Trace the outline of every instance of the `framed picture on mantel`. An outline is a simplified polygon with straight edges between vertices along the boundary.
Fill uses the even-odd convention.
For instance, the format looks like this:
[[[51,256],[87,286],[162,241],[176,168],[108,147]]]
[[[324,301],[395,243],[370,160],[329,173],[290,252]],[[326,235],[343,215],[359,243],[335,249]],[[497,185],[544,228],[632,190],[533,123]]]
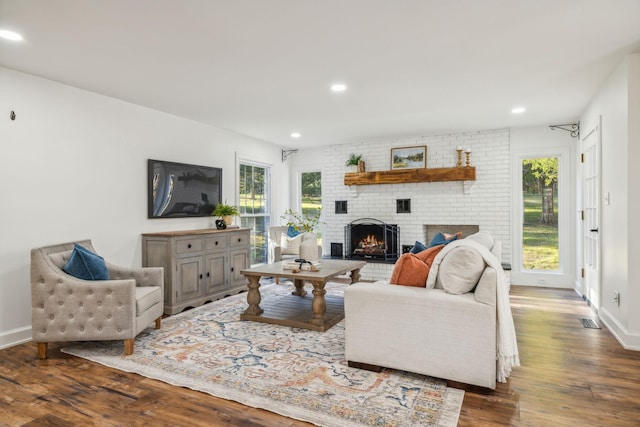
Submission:
[[[426,168],[427,148],[426,146],[413,146],[411,147],[400,147],[391,149],[390,164],[391,162],[391,170],[413,169],[418,168]]]

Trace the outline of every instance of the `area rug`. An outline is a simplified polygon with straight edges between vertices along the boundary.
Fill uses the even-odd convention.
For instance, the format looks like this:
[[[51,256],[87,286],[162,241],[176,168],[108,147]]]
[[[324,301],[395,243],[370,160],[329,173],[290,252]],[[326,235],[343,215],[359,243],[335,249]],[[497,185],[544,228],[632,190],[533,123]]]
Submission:
[[[238,294],[164,319],[161,330],[149,328],[136,337],[134,355],[124,357],[122,342],[86,342],[63,348],[64,352],[114,368],[195,390],[322,426],[456,426],[465,391],[446,387],[445,381],[407,372],[386,369],[377,373],[348,367],[344,355],[344,320],[324,333],[302,329],[238,320],[247,306],[245,294]],[[271,284],[261,287],[262,305],[271,304],[293,290],[292,286]],[[343,295],[344,284],[328,283],[327,294]]]

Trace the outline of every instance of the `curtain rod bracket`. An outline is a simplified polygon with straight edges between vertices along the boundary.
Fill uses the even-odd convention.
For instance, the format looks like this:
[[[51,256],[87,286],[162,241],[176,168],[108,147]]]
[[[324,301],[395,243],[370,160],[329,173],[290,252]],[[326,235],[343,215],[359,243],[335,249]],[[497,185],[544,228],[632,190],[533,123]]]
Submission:
[[[282,162],[285,162],[290,155],[298,152],[298,149],[287,150],[283,149],[281,150],[282,158]]]
[[[570,132],[571,137],[580,139],[579,138],[580,134],[580,123],[579,121],[576,123],[571,124],[553,125],[549,126],[551,130],[559,129]]]

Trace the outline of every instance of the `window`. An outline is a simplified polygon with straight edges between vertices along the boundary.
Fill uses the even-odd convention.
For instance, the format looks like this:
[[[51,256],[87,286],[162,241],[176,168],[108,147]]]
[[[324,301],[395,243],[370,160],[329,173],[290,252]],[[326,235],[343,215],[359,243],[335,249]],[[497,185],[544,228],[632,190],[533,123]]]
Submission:
[[[315,216],[321,211],[322,203],[321,172],[302,172],[300,175],[300,191],[301,211],[304,216],[311,217]],[[314,231],[318,236],[318,243],[321,244],[321,223],[319,223]]]
[[[559,258],[558,207],[558,157],[547,157],[545,158],[522,159],[522,191],[523,205],[522,232],[522,267],[526,270],[547,270],[558,271],[560,263]]]
[[[249,164],[241,162],[239,166],[239,207],[241,219],[241,226],[252,229],[250,247],[251,252],[250,256],[252,265],[264,263],[268,263],[268,246],[267,235],[270,222],[270,208],[269,204],[270,196],[270,171],[268,167],[254,164]]]

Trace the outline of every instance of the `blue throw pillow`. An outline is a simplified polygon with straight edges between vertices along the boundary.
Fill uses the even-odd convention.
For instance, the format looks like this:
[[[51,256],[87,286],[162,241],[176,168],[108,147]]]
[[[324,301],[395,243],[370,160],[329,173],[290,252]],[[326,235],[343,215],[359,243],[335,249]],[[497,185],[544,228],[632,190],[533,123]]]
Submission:
[[[287,231],[287,235],[290,237],[294,237],[300,234],[301,233],[292,226],[289,226]]]
[[[86,248],[78,244],[74,244],[74,248],[69,259],[63,268],[63,271],[77,278],[85,280],[108,280],[109,276],[105,261],[102,257],[92,252]]]
[[[456,240],[460,237],[460,233],[457,233],[452,235],[446,236],[442,233],[438,232],[434,237],[430,243],[428,248],[441,245],[445,245],[452,242]]]
[[[413,247],[411,248],[410,253],[416,254],[423,251],[424,250],[428,248],[421,242],[417,241],[415,241],[415,243]]]

